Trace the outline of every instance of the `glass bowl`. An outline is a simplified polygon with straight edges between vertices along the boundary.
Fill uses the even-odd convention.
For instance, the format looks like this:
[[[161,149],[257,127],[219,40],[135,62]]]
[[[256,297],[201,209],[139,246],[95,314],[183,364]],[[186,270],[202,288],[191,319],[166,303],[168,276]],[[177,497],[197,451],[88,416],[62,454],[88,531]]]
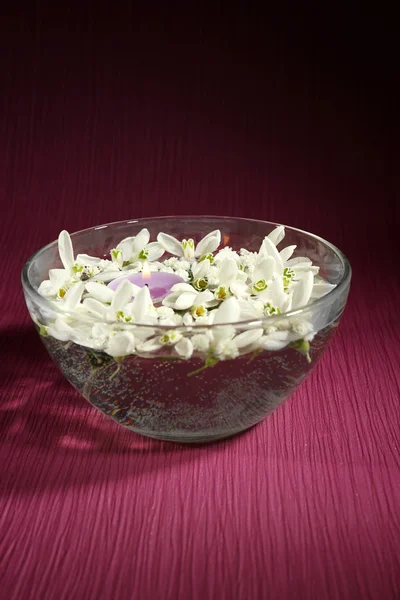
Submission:
[[[315,336],[307,343],[300,336],[285,348],[248,353],[204,367],[204,357],[195,352],[190,359],[182,360],[167,345],[150,354],[135,352],[118,362],[106,353],[71,342],[61,341],[47,335],[40,336],[50,355],[67,379],[90,403],[117,423],[137,433],[161,440],[199,443],[221,439],[243,431],[260,422],[292,394],[313,369],[331,340],[344,310],[350,286],[351,270],[348,260],[335,246],[315,235],[290,227],[285,227],[285,245],[297,245],[296,255],[308,257],[320,270],[320,275],[336,287],[324,296],[295,311],[264,317],[260,320],[231,324],[236,334],[254,328],[299,331],[299,323],[312,323]],[[277,225],[273,223],[248,219],[201,216],[197,217],[165,217],[117,222],[80,231],[71,235],[75,252],[105,258],[121,239],[135,235],[143,228],[148,228],[153,240],[161,230],[179,239],[191,237],[197,242],[212,230],[220,229],[222,245],[257,252],[263,240]],[[25,264],[22,273],[22,281],[27,307],[39,333],[57,317],[57,307],[37,292],[40,283],[48,277],[49,269],[60,267],[57,240],[34,254]],[[180,326],[175,329],[182,335],[189,337],[202,331],[215,330],[222,325]],[[155,335],[163,336],[171,326],[150,327]],[[129,325],[144,338],[149,325]]]

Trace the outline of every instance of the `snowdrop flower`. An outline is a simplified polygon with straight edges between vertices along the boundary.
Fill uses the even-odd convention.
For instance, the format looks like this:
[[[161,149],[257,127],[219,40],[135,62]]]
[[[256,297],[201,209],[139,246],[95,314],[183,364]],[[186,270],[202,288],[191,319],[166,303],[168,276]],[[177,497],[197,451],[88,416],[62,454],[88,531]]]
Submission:
[[[299,308],[305,306],[309,302],[311,295],[313,287],[314,281],[314,273],[310,270],[306,270],[308,271],[304,271],[299,280],[293,287],[292,305],[292,309]]]
[[[172,329],[167,331],[161,335],[157,335],[150,338],[141,343],[137,346],[137,350],[142,353],[148,353],[155,352],[159,350],[164,346],[174,346],[183,338],[182,334],[178,331]]]
[[[184,337],[178,341],[175,345],[175,350],[182,358],[187,360],[188,359],[192,356],[194,348],[193,349],[193,344],[191,340],[185,337]]]
[[[115,248],[111,250],[111,255],[112,259],[118,266],[123,267],[127,266],[138,261],[157,261],[164,253],[164,248],[157,242],[149,243],[150,237],[150,233],[145,227],[136,236],[124,238]]]
[[[64,298],[71,285],[78,281],[85,281],[99,276],[101,272],[108,274],[104,277],[110,280],[120,273],[112,267],[112,263],[86,254],[79,254],[75,260],[71,238],[68,231],[64,230],[59,234],[58,241],[58,251],[64,269],[53,269],[49,270],[49,280],[43,281],[38,288],[38,292],[45,297],[56,297],[60,299]]]
[[[257,298],[264,303],[264,314],[267,316],[286,312],[292,308],[294,308],[292,300],[292,296],[285,293],[283,281],[281,277],[277,277],[265,287],[267,288],[258,294]]]
[[[326,281],[321,278],[317,278],[319,279],[314,279],[314,283],[311,294],[310,298],[313,299],[317,299],[325,295],[335,288],[337,286]]]
[[[201,292],[196,290],[190,284],[184,283],[177,283],[171,289],[171,293],[165,297],[162,303],[164,306],[169,307],[175,310],[186,310],[195,307],[205,306],[206,309],[215,304],[213,294],[208,290]]]
[[[135,341],[133,333],[128,331],[121,331],[119,332],[112,332],[108,340],[108,342],[104,350],[108,355],[115,357],[123,357],[133,353],[135,346]]]
[[[275,351],[280,350],[287,346],[294,337],[295,336],[291,336],[289,331],[275,331],[277,332],[272,332],[267,335],[263,336],[259,339],[259,347],[263,349],[271,351]]]
[[[93,295],[94,289],[99,299],[90,297],[83,300],[83,309],[105,322],[114,322],[152,324],[156,324],[157,316],[152,301],[148,287],[139,288],[127,280],[123,280],[119,285],[115,291],[106,288],[103,290],[99,284],[86,284]],[[132,293],[136,294],[134,299],[131,303]],[[92,286],[99,286],[99,289],[95,288]]]
[[[239,253],[227,246],[216,252],[221,240],[221,233],[217,230],[208,234],[196,245],[192,239],[180,241],[164,232],[158,235],[157,242],[151,243],[149,231],[143,228],[136,236],[125,238],[111,252],[112,260],[106,260],[83,254],[75,256],[69,232],[62,231],[58,240],[59,253],[63,268],[51,269],[47,281],[41,282],[38,292],[54,303],[54,311],[48,312],[50,323],[43,331],[62,342],[72,341],[85,347],[104,352],[118,359],[134,353],[147,355],[169,346],[182,360],[190,359],[194,352],[206,357],[205,366],[213,365],[219,360],[231,359],[257,349],[275,351],[285,348],[288,344],[309,356],[307,348],[318,330],[317,320],[308,321],[301,313],[297,318],[268,318],[302,308],[312,300],[322,297],[336,287],[318,276],[318,270],[307,257],[294,256],[295,244],[277,250],[285,235],[284,226],[278,226],[264,238],[257,253],[242,248]],[[103,283],[126,276],[126,272],[141,272],[145,261],[150,271],[160,271],[178,274],[185,282],[174,285],[159,307],[154,307],[148,287],[141,288],[123,279],[114,292]],[[162,262],[158,260],[166,251],[173,255]],[[164,333],[157,332],[157,326],[164,326]],[[245,330],[242,321],[251,321]],[[201,326],[213,325],[204,332]]]
[[[206,235],[196,246],[193,239],[184,240],[180,242],[172,236],[161,232],[157,235],[157,240],[166,251],[175,256],[189,258],[199,258],[207,254],[214,252],[219,245],[221,240],[221,234],[219,230],[215,230]]]

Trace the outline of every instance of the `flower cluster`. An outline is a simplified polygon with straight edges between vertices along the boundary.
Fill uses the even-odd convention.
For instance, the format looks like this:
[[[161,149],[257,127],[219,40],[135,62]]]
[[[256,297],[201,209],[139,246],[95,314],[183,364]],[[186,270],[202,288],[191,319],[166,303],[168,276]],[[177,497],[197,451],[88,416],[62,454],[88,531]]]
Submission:
[[[129,355],[154,356],[172,349],[176,356],[188,360],[192,355],[204,357],[207,365],[259,350],[279,350],[291,344],[306,354],[316,331],[312,323],[300,317],[285,319],[285,313],[299,309],[327,293],[334,287],[318,275],[318,269],[309,258],[294,255],[297,246],[289,246],[277,250],[285,235],[284,226],[279,226],[263,239],[258,253],[242,249],[237,251],[227,245],[220,250],[221,231],[212,231],[196,244],[193,239],[180,240],[161,232],[155,242],[150,242],[149,230],[143,228],[136,236],[126,238],[110,251],[110,259],[102,259],[82,254],[74,255],[71,239],[66,230],[59,233],[58,248],[63,268],[49,270],[49,279],[41,283],[37,291],[52,303],[57,316],[45,325],[40,323],[42,333],[63,341],[71,341],[117,358]],[[127,275],[141,272],[145,266],[148,271],[173,273],[182,279],[182,283],[176,283],[158,305],[154,304],[148,286],[140,287],[125,279]],[[106,285],[120,277],[121,281],[114,290]],[[267,319],[280,314],[282,318]]]

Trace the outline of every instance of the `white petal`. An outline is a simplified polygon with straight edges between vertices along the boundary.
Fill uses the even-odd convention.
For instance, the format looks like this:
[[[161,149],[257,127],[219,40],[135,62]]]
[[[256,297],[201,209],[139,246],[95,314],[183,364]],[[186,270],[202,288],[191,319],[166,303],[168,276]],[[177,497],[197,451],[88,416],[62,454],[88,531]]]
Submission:
[[[68,272],[64,269],[52,269],[50,270],[49,271],[49,279],[53,286],[56,292],[57,292],[59,288],[63,287],[66,282],[69,278],[69,276]]]
[[[299,308],[305,306],[309,302],[313,287],[314,277],[313,272],[309,271],[304,273],[303,277],[299,281],[293,288],[292,310],[293,309]]]
[[[135,255],[139,253],[149,242],[150,238],[150,234],[148,230],[144,227],[137,235],[134,239],[132,245],[132,254]]]
[[[147,286],[143,286],[137,294],[133,300],[131,312],[134,319],[136,323],[142,323],[144,318],[149,311],[153,306],[151,298],[150,292]]]
[[[276,246],[281,242],[285,235],[285,231],[284,226],[281,225],[277,227],[267,236],[270,241]]]
[[[52,283],[48,280],[44,280],[40,285],[38,289],[38,293],[41,295],[45,297],[54,296],[57,290],[53,287]]]
[[[106,286],[98,283],[92,282],[88,282],[85,287],[90,296],[104,303],[111,302],[114,296],[114,292]]]
[[[146,249],[148,252],[148,260],[152,262],[157,260],[163,255],[165,251],[161,244],[157,242],[153,242],[148,244],[147,243]]]
[[[72,285],[68,290],[63,299],[63,307],[67,310],[74,310],[81,300],[84,289],[84,282],[79,282]]]
[[[132,291],[132,286],[130,281],[125,279],[120,282],[114,293],[111,306],[114,311],[118,311],[123,309],[126,304],[131,300],[133,294]]]
[[[315,266],[310,263],[301,263],[294,266],[293,269],[295,273],[296,278],[298,278],[302,276],[303,272],[308,271],[312,272],[314,274],[318,274],[319,270],[319,267]]]
[[[77,263],[84,266],[96,266],[101,262],[100,258],[93,257],[86,254],[78,254],[76,260]]]
[[[214,230],[205,236],[197,245],[195,251],[195,256],[200,257],[208,253],[213,253],[220,244],[221,238],[221,232],[218,230]]]
[[[151,339],[146,341],[137,346],[136,350],[139,352],[146,352],[144,353],[156,351],[162,347],[162,345],[159,341],[159,338],[153,338]]]
[[[289,342],[287,340],[283,340],[279,341],[280,340],[269,339],[269,337],[265,337],[267,338],[261,338],[260,341],[260,345],[263,349],[271,351],[277,351],[282,349],[287,346]]]
[[[210,261],[207,259],[204,260],[198,263],[194,263],[192,267],[192,271],[193,277],[194,280],[202,278],[207,276],[210,270]]]
[[[194,307],[197,307],[201,305],[208,305],[208,303],[213,302],[214,298],[213,294],[210,290],[206,290],[197,294],[193,304]]]
[[[193,324],[193,318],[191,314],[190,313],[186,313],[183,317],[183,323],[185,326],[189,326]]]
[[[263,334],[263,328],[248,330],[241,333],[234,338],[235,343],[238,348],[242,348],[252,344],[259,340]]]
[[[249,295],[248,286],[243,281],[237,280],[233,281],[230,285],[230,290],[236,297],[241,298],[247,298]]]
[[[290,245],[292,246],[288,246],[281,250],[280,253],[281,258],[284,263],[288,260],[289,260],[295,250],[297,246],[295,245]]]
[[[74,262],[74,258],[72,242],[69,234],[65,229],[59,234],[58,241],[58,247],[60,258],[62,262],[65,269],[69,271],[71,270]]]
[[[255,267],[253,272],[252,277],[253,282],[257,282],[261,280],[265,280],[267,281],[271,279],[275,271],[276,267],[276,262],[274,258],[270,256],[262,259]]]
[[[129,242],[125,241],[123,241],[118,245],[117,249],[122,251],[122,258],[118,256],[117,261],[120,266],[122,266],[125,261],[129,261],[133,258],[132,246]]]
[[[220,266],[219,277],[219,281],[220,285],[226,285],[228,286],[236,280],[239,271],[237,263],[234,259],[228,258],[223,260]]]
[[[102,323],[95,323],[92,327],[91,333],[93,338],[102,339],[106,339],[110,333],[111,329],[110,325],[109,325]]]
[[[120,357],[125,356],[131,354],[134,350],[135,345],[134,342],[134,337],[132,333],[126,331],[122,331],[110,336],[108,344],[105,350],[108,355],[115,357]]]
[[[109,270],[94,276],[91,281],[98,281],[109,282],[117,278],[122,275],[121,271],[117,270],[113,271]]]
[[[183,337],[174,347],[178,354],[184,358],[187,359],[191,357],[193,352],[193,345],[190,339]]]
[[[313,289],[311,294],[311,298],[315,298],[316,299],[321,297],[325,295],[337,286],[329,283],[325,281],[319,281],[315,283],[314,284]]]
[[[283,281],[281,277],[277,277],[276,279],[269,284],[267,292],[268,292],[270,299],[271,297],[272,304],[276,307],[281,309],[281,305],[283,301],[287,298],[287,296],[284,291]]]
[[[125,238],[120,241],[116,247],[116,248],[120,248],[120,245],[123,244],[129,244],[131,247],[135,239],[135,236],[130,236],[126,238]]]
[[[104,319],[106,315],[107,311],[107,307],[105,307],[103,303],[93,298],[86,298],[83,302],[83,308],[87,310],[90,313],[99,318]]]
[[[160,232],[157,237],[157,240],[165,250],[171,254],[181,257],[184,255],[182,245],[177,239],[170,235]]]
[[[184,292],[179,295],[175,302],[175,308],[178,310],[185,310],[191,307],[196,298],[197,294],[188,292]]]
[[[280,275],[283,271],[283,264],[282,259],[275,245],[271,241],[267,236],[263,242],[260,250],[260,254],[274,258],[276,264],[275,269]]]
[[[294,257],[296,258],[291,258],[288,260],[287,261],[287,266],[292,268],[294,266],[302,263],[306,263],[311,266],[312,262],[309,258],[305,257]]]
[[[63,341],[68,341],[72,339],[73,335],[73,329],[67,324],[65,322],[61,317],[57,317],[54,323],[50,324],[47,328],[47,333],[52,337],[58,340]]]
[[[238,302],[233,296],[224,301],[216,311],[213,323],[216,324],[225,323],[229,323],[238,322],[240,315],[240,307]]]
[[[193,287],[189,284],[185,283],[176,283],[178,284],[174,284],[171,289],[172,292],[187,292],[196,293],[196,292]]]

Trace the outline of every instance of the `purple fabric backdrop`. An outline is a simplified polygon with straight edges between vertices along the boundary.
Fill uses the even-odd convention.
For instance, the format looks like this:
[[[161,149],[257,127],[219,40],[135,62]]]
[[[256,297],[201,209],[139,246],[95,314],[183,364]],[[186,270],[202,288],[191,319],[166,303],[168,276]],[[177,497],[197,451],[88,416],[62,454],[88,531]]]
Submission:
[[[0,165],[2,265],[1,307],[0,502],[0,590],[6,599],[136,598],[257,600],[263,598],[392,599],[400,587],[400,519],[398,321],[394,308],[399,302],[395,199],[394,112],[386,38],[381,34],[380,54],[372,53],[366,29],[352,44],[352,23],[339,30],[316,17],[304,28],[308,16],[260,21],[257,16],[204,14],[185,18],[175,15],[99,14],[99,10],[29,13],[21,9],[3,18]],[[151,441],[124,430],[99,413],[72,389],[48,358],[28,318],[19,281],[22,264],[35,250],[55,238],[63,227],[72,231],[96,224],[143,216],[204,213],[263,218],[306,229],[329,239],[347,254],[355,271],[349,305],[334,342],[311,377],[274,415],[244,435],[199,449]]]

